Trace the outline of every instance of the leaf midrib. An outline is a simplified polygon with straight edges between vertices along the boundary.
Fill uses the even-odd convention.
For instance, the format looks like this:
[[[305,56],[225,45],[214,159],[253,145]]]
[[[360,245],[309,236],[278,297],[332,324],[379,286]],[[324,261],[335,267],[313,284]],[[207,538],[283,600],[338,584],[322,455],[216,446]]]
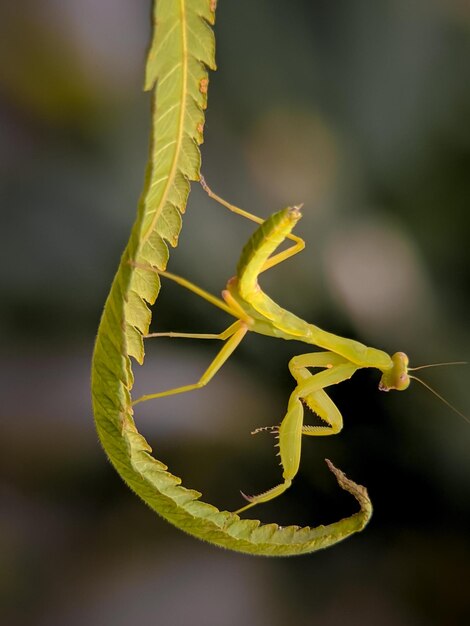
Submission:
[[[187,100],[188,62],[188,56],[186,24],[186,0],[180,0],[180,4],[181,26],[182,54],[184,61],[182,65],[182,92],[176,144],[177,144],[171,166],[170,173],[167,179],[162,198],[158,206],[145,234],[142,237],[143,244],[149,238],[155,227],[162,210],[166,203],[169,191],[173,183],[181,149],[184,125],[185,109],[185,104]]]

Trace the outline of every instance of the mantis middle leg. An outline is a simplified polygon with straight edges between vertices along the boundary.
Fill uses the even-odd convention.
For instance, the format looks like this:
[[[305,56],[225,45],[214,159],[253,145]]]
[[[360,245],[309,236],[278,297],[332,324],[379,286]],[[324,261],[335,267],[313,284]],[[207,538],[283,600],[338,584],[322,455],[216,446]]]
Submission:
[[[301,452],[301,443],[302,435],[329,435],[337,433],[342,427],[342,417],[336,406],[323,389],[327,387],[341,382],[351,377],[359,367],[342,357],[330,352],[320,352],[294,357],[289,364],[289,369],[298,383],[290,397],[287,412],[278,429],[279,449],[284,482],[265,492],[255,496],[244,496],[250,503],[235,512],[242,512],[257,504],[263,503],[273,499],[282,494],[291,484],[299,468]],[[326,422],[328,426],[304,426],[304,412],[303,401]],[[322,367],[327,369],[315,374],[309,372],[308,367]]]
[[[223,301],[183,278],[173,274],[151,268],[151,270],[179,284],[214,305],[238,319],[224,331],[218,334],[165,332],[161,333],[151,333],[146,337],[178,337],[200,339],[218,339],[224,341],[224,345],[199,380],[195,383],[156,393],[143,395],[132,403],[134,405],[149,400],[199,389],[207,384],[228,359],[242,340],[249,329],[244,316],[244,312],[228,305]]]
[[[226,341],[224,345],[199,380],[195,383],[160,392],[144,395],[140,397],[131,404],[134,405],[144,401],[168,396],[183,393],[201,388],[207,384],[213,377],[228,359],[242,340],[249,329],[243,321],[237,321],[228,330],[220,334],[226,336],[228,332],[232,333]]]

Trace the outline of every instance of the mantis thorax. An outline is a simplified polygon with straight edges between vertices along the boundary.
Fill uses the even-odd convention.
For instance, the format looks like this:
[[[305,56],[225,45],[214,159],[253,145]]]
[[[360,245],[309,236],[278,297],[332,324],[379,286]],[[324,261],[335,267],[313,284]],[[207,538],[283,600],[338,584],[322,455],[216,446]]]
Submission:
[[[383,371],[383,374],[379,384],[379,389],[383,391],[396,390],[403,390],[407,389],[410,383],[410,378],[408,371],[409,358],[404,352],[397,352],[391,357],[393,365],[390,369]]]

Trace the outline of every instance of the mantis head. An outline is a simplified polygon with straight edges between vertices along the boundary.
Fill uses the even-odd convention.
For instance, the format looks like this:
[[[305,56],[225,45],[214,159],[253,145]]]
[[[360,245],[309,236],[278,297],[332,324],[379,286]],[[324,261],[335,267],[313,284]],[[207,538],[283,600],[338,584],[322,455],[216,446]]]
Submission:
[[[410,377],[408,373],[408,368],[409,360],[407,355],[402,352],[396,352],[391,358],[393,364],[391,368],[383,372],[383,374],[379,384],[379,389],[383,391],[388,391],[393,389],[401,391],[407,389],[410,383]]]

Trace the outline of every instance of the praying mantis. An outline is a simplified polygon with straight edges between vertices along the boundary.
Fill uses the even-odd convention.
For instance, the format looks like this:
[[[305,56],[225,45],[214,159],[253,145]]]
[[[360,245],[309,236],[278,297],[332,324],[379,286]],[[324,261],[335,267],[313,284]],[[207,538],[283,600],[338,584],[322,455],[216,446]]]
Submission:
[[[219,334],[165,332],[149,333],[146,337],[171,337],[220,340],[224,345],[196,383],[142,396],[134,401],[133,405],[150,400],[191,391],[204,387],[222,367],[250,331],[279,339],[300,341],[322,350],[294,356],[287,365],[297,384],[289,397],[286,414],[279,425],[255,430],[273,430],[277,435],[283,482],[261,494],[248,496],[241,492],[248,503],[234,512],[239,514],[258,504],[265,503],[279,496],[289,488],[299,469],[303,436],[330,436],[340,432],[343,425],[342,415],[325,390],[350,378],[361,368],[376,368],[381,374],[379,389],[384,391],[408,389],[411,377],[409,363],[408,357],[403,351],[390,355],[383,351],[323,330],[307,322],[275,303],[259,286],[258,279],[260,274],[292,257],[304,249],[305,241],[291,232],[301,217],[300,206],[292,206],[275,213],[265,220],[229,203],[212,191],[201,175],[201,185],[211,198],[231,211],[259,224],[242,251],[235,276],[228,281],[220,299],[185,279],[169,272],[158,270],[158,274],[184,287],[234,317],[236,321]],[[324,424],[312,426],[304,424],[304,404],[319,417]],[[275,252],[286,239],[294,242],[287,249]],[[309,368],[321,370],[312,374]]]

